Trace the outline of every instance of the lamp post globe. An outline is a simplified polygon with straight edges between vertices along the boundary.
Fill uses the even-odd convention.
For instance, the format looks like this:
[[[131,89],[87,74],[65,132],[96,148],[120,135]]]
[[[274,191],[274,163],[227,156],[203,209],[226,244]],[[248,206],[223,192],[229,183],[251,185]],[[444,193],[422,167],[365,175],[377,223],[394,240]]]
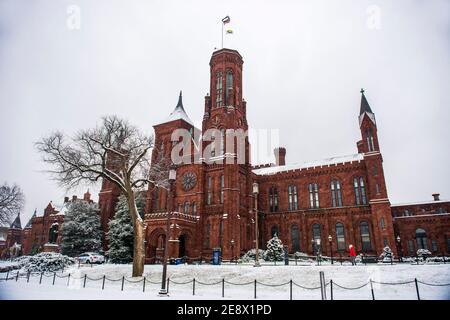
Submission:
[[[329,234],[328,239],[330,248],[331,264],[333,265],[334,263],[333,258],[332,243],[332,236],[330,235]]]

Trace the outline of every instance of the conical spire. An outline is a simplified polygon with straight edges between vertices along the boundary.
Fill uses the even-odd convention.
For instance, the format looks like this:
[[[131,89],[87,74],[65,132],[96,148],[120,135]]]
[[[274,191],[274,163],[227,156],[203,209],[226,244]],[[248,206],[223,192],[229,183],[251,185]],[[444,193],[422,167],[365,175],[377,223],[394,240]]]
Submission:
[[[175,109],[180,108],[184,111],[184,108],[182,102],[182,92],[180,89],[179,99],[177,105]]]
[[[364,94],[364,92],[365,92],[363,88],[361,88],[361,98],[360,115],[361,115],[365,112],[372,113],[373,115],[373,113]]]
[[[177,120],[183,120],[188,123],[192,125],[194,124],[187,114],[183,106],[182,99],[182,92],[180,89],[180,92],[178,102],[174,110],[164,122],[163,122],[159,124],[166,123]]]
[[[367,115],[372,122],[376,125],[375,116],[372,110],[371,109],[369,104],[364,94],[365,91],[362,87],[360,92],[361,94],[361,102],[360,109],[359,122],[361,127],[362,123],[364,116],[366,113]]]
[[[11,229],[22,229],[21,224],[20,215],[20,211],[17,216],[13,222],[10,226]]]
[[[37,210],[36,208],[32,216],[29,220],[25,227],[25,229],[33,228],[32,227],[32,221],[37,215]]]

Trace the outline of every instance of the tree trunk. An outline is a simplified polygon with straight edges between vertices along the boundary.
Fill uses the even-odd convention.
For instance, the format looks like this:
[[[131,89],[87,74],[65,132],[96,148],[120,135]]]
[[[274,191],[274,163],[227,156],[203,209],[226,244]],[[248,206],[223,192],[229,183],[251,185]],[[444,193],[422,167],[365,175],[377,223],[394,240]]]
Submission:
[[[145,255],[144,240],[145,236],[144,231],[144,223],[140,217],[136,204],[135,199],[134,193],[130,187],[128,199],[128,204],[131,217],[132,217],[134,233],[134,241],[133,260],[133,264],[132,277],[138,277],[143,275],[144,269]]]

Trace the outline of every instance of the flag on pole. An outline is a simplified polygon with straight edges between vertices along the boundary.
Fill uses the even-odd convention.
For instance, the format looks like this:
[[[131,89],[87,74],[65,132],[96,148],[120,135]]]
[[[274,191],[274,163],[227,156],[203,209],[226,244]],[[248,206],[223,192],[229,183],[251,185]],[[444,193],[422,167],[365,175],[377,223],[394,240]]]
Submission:
[[[226,24],[230,22],[230,18],[231,17],[227,16],[226,17],[222,19],[223,24]]]

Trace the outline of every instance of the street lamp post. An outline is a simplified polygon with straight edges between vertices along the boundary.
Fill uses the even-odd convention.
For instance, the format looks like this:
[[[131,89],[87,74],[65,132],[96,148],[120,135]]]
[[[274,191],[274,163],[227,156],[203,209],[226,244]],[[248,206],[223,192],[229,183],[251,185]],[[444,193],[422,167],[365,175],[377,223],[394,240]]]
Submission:
[[[169,172],[169,185],[170,183],[169,190],[167,199],[168,203],[167,209],[168,208],[166,224],[166,231],[164,251],[163,266],[162,278],[161,289],[159,292],[160,295],[167,296],[168,292],[166,286],[167,269],[168,255],[168,251],[170,227],[170,219],[173,209],[173,201],[172,197],[173,185],[176,179],[176,170],[172,168]]]
[[[331,262],[332,266],[334,264],[333,259],[332,243],[332,237],[333,236],[329,235],[328,238],[330,248]]]
[[[402,261],[403,255],[401,240],[400,235],[398,235],[396,239],[398,244],[399,254],[399,255],[400,262],[404,262]]]
[[[255,210],[255,251],[256,249],[255,256],[255,262],[254,267],[259,267],[261,266],[259,260],[259,233],[258,212],[258,201],[259,187],[258,183],[254,182],[253,185],[253,192],[255,204],[254,206]]]
[[[314,257],[315,249],[315,242],[314,237],[311,241],[312,249],[312,254]]]

